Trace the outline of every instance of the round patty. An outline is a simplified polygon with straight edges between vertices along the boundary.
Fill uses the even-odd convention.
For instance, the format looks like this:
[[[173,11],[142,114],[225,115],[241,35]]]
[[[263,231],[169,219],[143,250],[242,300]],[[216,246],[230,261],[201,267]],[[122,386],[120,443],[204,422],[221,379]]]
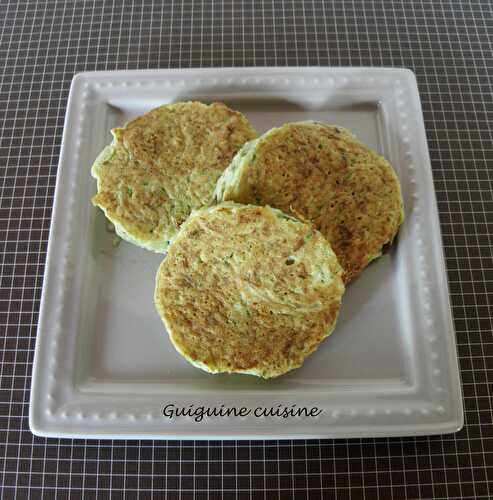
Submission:
[[[212,373],[225,372],[245,373],[267,378],[278,376],[298,367],[334,329],[344,290],[341,267],[327,240],[311,226],[272,208],[225,203],[193,212],[169,247],[168,253],[156,274],[155,305],[177,350],[193,365]]]
[[[404,217],[403,204],[399,182],[394,170],[388,161],[360,142],[346,129],[315,122],[300,122],[288,124],[272,130],[245,145],[219,179],[214,195],[218,202],[229,200],[237,202],[272,206],[312,222],[330,242],[344,270],[344,281],[348,282],[365,268],[372,260],[381,255],[382,247],[392,242]]]
[[[122,128],[112,129],[113,142],[102,151],[90,171],[97,180],[97,193],[92,200],[94,205],[99,206],[114,225],[118,235],[124,239],[142,247],[158,252],[165,252],[169,242],[194,208],[198,208],[209,202],[217,179],[243,144],[258,135],[243,115],[220,103],[208,105],[197,102],[184,102],[156,108],[129,122]]]

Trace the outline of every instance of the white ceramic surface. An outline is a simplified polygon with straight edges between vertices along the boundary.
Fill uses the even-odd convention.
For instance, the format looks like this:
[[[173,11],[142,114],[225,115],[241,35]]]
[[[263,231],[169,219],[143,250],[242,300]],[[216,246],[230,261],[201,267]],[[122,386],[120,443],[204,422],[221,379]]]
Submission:
[[[454,337],[436,203],[419,96],[414,75],[406,69],[363,68],[246,68],[238,69],[161,70],[87,73],[77,75],[72,82],[62,143],[36,347],[30,406],[31,431],[42,436],[117,438],[241,438],[402,436],[454,432],[462,426],[463,414]],[[114,247],[114,235],[107,230],[103,214],[88,202],[96,187],[88,171],[99,150],[110,140],[109,129],[155,106],[188,99],[225,102],[245,113],[260,133],[288,121],[315,119],[344,126],[393,162],[402,184],[406,216],[397,244],[348,287],[337,329],[300,368],[279,379],[266,381],[243,375],[210,375],[192,367],[174,351],[153,305],[154,275],[162,257],[122,242]],[[180,406],[244,406],[249,408],[299,405],[323,410],[319,417],[298,418],[212,417],[196,423],[191,417],[164,418],[162,407],[171,403]]]

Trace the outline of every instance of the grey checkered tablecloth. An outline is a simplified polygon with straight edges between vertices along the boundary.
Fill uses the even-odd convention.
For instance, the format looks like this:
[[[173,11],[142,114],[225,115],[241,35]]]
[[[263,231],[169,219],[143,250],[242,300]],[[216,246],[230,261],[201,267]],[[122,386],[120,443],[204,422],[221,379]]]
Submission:
[[[491,498],[493,494],[493,427],[492,420],[493,364],[492,311],[493,283],[492,236],[493,99],[492,94],[493,46],[493,9],[491,0],[348,0],[338,1],[260,0],[112,1],[4,0],[0,2],[0,164],[1,169],[0,226],[1,270],[0,313],[0,485],[2,498],[141,498],[367,498]],[[263,66],[267,65],[400,66],[414,69],[420,88],[442,228],[465,401],[465,426],[458,434],[420,438],[287,441],[220,442],[55,440],[34,437],[28,429],[28,404],[36,329],[58,157],[69,86],[74,73],[88,70],[217,66]]]

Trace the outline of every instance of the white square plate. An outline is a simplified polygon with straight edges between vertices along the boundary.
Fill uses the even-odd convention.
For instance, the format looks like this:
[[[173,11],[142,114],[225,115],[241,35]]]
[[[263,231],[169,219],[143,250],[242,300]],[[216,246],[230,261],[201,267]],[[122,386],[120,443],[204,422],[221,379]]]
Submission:
[[[163,70],[85,73],[75,76],[71,86],[58,173],[35,356],[30,409],[31,431],[42,436],[117,438],[240,438],[400,436],[454,432],[462,427],[463,414],[454,337],[435,196],[418,91],[414,75],[406,69],[368,68],[246,68],[238,69]],[[245,113],[260,133],[288,121],[312,119],[348,126],[363,141],[388,158],[395,167],[402,184],[406,216],[397,244],[348,287],[336,330],[305,363],[304,367],[278,379],[267,381],[244,375],[210,375],[191,366],[174,351],[153,305],[154,276],[162,257],[125,243],[113,246],[114,235],[107,231],[103,214],[89,203],[96,186],[88,171],[94,159],[110,138],[109,130],[160,104],[192,99],[224,102]],[[209,417],[198,423],[192,417],[164,417],[164,405],[188,406],[265,408],[294,405],[323,410],[318,417]]]

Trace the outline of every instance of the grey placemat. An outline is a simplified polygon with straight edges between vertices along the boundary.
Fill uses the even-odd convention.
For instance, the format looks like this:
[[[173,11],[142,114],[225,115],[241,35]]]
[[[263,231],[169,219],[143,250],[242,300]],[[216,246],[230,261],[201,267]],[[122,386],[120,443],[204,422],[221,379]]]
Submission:
[[[0,482],[3,498],[69,498],[147,497],[154,493],[155,498],[489,498],[493,492],[493,417],[492,410],[493,374],[492,301],[493,287],[492,230],[493,218],[492,183],[493,147],[492,48],[493,14],[490,0],[452,1],[311,0],[275,1],[77,1],[32,1],[0,2],[0,164],[1,168],[0,247],[2,252],[0,306]],[[200,442],[78,441],[34,438],[28,428],[28,403],[34,344],[58,156],[69,84],[74,73],[87,70],[234,65],[381,65],[409,67],[416,72],[423,105],[442,226],[465,399],[465,427],[459,434],[415,439],[372,439],[339,441]]]

